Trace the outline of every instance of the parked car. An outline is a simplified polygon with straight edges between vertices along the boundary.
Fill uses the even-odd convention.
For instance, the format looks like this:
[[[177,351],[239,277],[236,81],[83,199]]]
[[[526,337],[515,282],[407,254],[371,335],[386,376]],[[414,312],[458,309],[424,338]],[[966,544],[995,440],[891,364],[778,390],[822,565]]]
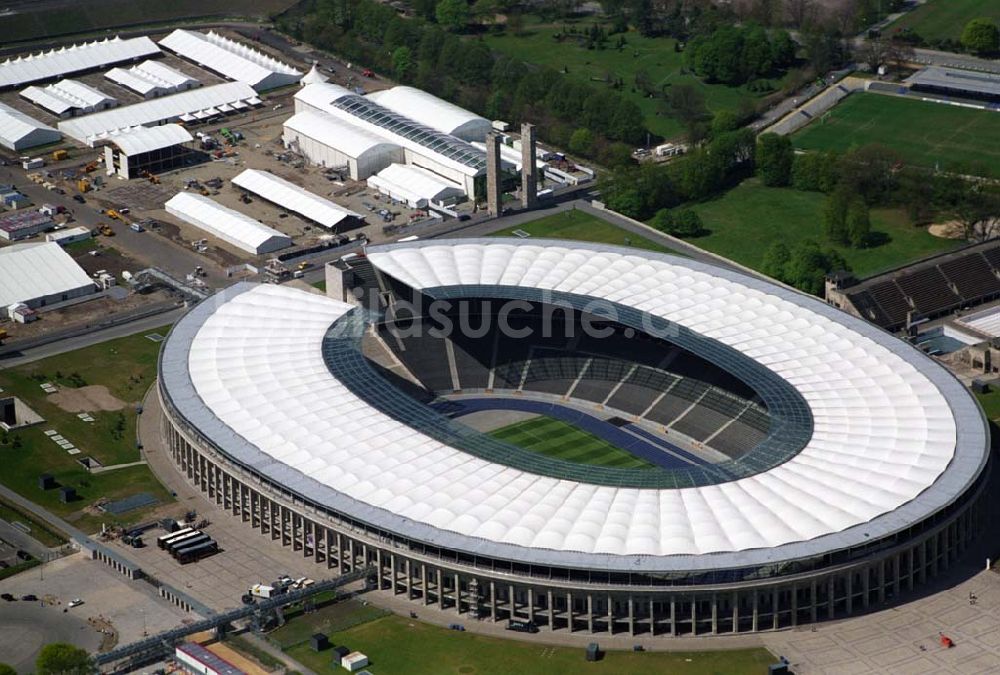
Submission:
[[[16,601],[16,599],[12,594],[8,593],[2,593],[4,594],[0,594],[0,599],[1,599],[8,602],[15,601]]]
[[[84,602],[83,600],[79,598],[75,598],[68,603],[68,607],[73,608],[81,605],[85,603]]]
[[[87,203],[85,199],[82,195],[76,194],[77,195],[73,195],[72,199],[77,202],[81,204]]]
[[[23,601],[30,602],[38,601],[38,599],[36,595],[32,594],[26,594],[21,597],[22,602]]]

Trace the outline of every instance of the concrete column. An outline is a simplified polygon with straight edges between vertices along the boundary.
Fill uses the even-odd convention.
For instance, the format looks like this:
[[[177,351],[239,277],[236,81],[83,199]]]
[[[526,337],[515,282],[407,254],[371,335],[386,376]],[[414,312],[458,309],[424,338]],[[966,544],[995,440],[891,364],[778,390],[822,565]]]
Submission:
[[[779,607],[779,591],[776,586],[772,591],[772,627],[775,631],[778,629],[780,620]]]
[[[376,589],[381,591],[384,587],[383,582],[383,557],[381,547],[376,550],[376,566],[377,570],[376,577]]]
[[[593,597],[589,592],[587,595],[587,622],[588,632],[593,633],[594,628],[593,625]]]
[[[486,136],[487,174],[487,207],[489,215],[496,217],[501,214],[502,194],[500,137],[496,132],[491,132]]]
[[[828,611],[827,616],[832,619],[835,615],[835,590],[834,579],[832,576],[828,578]]]
[[[546,593],[549,626],[550,630],[555,630],[555,611],[553,594],[551,590],[547,590]]]
[[[614,605],[612,597],[609,595],[607,598],[607,619],[609,635],[614,635]]]
[[[713,593],[711,600],[711,634],[715,636],[718,632],[718,597]]]
[[[912,590],[914,586],[916,547],[910,549],[908,557],[908,567],[909,571],[907,579],[907,590]]]
[[[390,553],[389,556],[390,569],[389,584],[389,590],[393,596],[397,594],[397,568],[396,557],[394,553]]]
[[[574,628],[573,619],[574,615],[573,602],[573,597],[571,593],[566,593],[566,610],[567,626],[568,632],[572,633]]]
[[[443,573],[441,569],[436,569],[436,583],[438,599],[439,608],[443,610],[444,606],[445,595],[443,581]]]
[[[421,578],[422,602],[425,606],[429,604],[428,582],[427,577],[427,570],[426,563],[421,563]]]
[[[691,603],[691,625],[692,635],[698,635],[697,597],[698,596],[692,596],[690,603]]]
[[[496,607],[496,590],[495,583],[492,579],[489,584],[490,610],[490,615],[491,621],[496,622],[497,618]]]
[[[900,588],[901,584],[900,577],[901,572],[900,567],[900,554],[898,553],[893,556],[893,590],[894,598],[898,598],[900,594]]]
[[[537,172],[535,132],[533,124],[524,123],[521,128],[521,147],[522,169],[521,191],[522,207],[531,208],[537,200],[537,185],[538,181]]]
[[[354,541],[351,537],[348,540],[348,550],[349,562],[348,569],[345,571],[351,572],[355,570],[356,566],[356,560],[354,546]]]
[[[411,561],[407,559],[403,562],[405,563],[406,583],[405,581],[406,595],[408,600],[413,600],[413,578]]]
[[[853,613],[853,572],[848,572],[846,578],[846,612],[849,617]]]
[[[462,613],[461,602],[462,597],[461,592],[461,587],[459,574],[455,573],[454,575],[455,593],[455,607],[456,613],[460,614]]]
[[[628,609],[627,619],[629,634],[634,637],[635,633],[634,601],[630,594],[627,601]]]
[[[878,561],[878,599],[879,603],[884,603],[886,595],[885,588],[885,560]]]
[[[670,601],[670,633],[673,637],[677,635],[676,620],[676,600],[674,596],[671,596]]]
[[[791,591],[791,626],[796,628],[798,617],[798,604],[797,587],[793,584]]]
[[[756,589],[751,592],[753,593],[752,602],[752,631],[757,633],[759,624],[759,595]]]
[[[514,619],[516,611],[516,602],[514,590],[514,586],[512,584],[508,586],[508,601],[509,619]]]
[[[649,621],[650,635],[655,637],[656,633],[656,619],[654,609],[654,599],[651,597],[649,600]]]
[[[867,609],[870,604],[870,583],[871,569],[867,567],[864,570],[862,582],[863,604],[863,608]]]
[[[534,622],[534,612],[535,600],[534,589],[530,585],[527,589],[527,618],[528,622]]]

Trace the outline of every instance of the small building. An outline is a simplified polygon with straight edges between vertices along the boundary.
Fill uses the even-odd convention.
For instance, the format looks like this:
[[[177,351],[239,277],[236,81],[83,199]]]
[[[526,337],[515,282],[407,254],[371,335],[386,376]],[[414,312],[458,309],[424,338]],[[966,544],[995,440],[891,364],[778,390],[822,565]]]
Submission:
[[[54,224],[50,216],[38,211],[21,211],[0,217],[0,238],[9,241],[16,241],[31,237],[52,228]]]
[[[0,202],[6,210],[16,210],[30,204],[30,198],[16,190],[10,190],[0,191]]]
[[[930,66],[917,72],[905,80],[912,91],[951,96],[957,96],[991,102],[1000,102],[1000,74],[981,72],[938,66]]]
[[[193,150],[187,144],[193,141],[191,134],[180,124],[165,124],[160,126],[150,127],[136,127],[109,137],[109,143],[104,147],[105,165],[109,170],[126,179],[142,176],[144,172],[158,173],[182,166]]]
[[[188,642],[176,646],[174,654],[176,660],[183,670],[194,675],[246,675],[246,673],[228,661],[199,644]]]
[[[66,79],[43,87],[33,85],[28,87],[20,92],[21,97],[61,118],[65,118],[93,113],[113,107],[117,105],[117,100],[95,88],[77,80]]]
[[[322,633],[316,633],[311,636],[310,641],[312,650],[318,652],[324,651],[330,647],[329,639],[328,636]]]
[[[369,661],[368,657],[364,654],[360,652],[352,652],[341,659],[341,664],[344,669],[350,672],[356,672],[362,669],[368,665]]]
[[[290,246],[292,242],[290,237],[248,216],[220,204],[204,196],[181,191],[165,203],[165,208],[168,213],[240,249],[256,255],[266,254]]]
[[[55,243],[64,246],[81,241],[85,241],[93,237],[93,232],[89,229],[82,226],[57,231],[46,235],[46,241]]]
[[[71,503],[78,498],[75,488],[64,486],[59,488],[59,497],[61,502],[66,504]]]
[[[5,104],[0,102],[0,145],[10,150],[19,151],[38,146],[55,143],[61,140],[62,136],[58,131],[34,119],[28,115]]]
[[[38,488],[42,490],[48,490],[52,489],[56,487],[56,482],[53,476],[47,473],[39,474],[38,481]]]
[[[18,244],[0,248],[0,318],[9,318],[6,308],[15,303],[24,304],[33,309],[79,297],[95,292],[94,282],[88,275],[56,242]],[[45,270],[45,274],[39,274],[38,270]]]

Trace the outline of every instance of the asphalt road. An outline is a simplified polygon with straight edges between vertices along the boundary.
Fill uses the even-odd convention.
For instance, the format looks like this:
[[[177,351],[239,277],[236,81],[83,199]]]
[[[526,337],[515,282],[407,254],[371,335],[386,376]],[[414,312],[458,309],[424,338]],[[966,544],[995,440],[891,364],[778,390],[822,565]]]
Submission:
[[[43,606],[38,602],[0,602],[0,658],[15,668],[19,673],[26,674],[34,671],[34,660],[43,646],[55,642],[71,643],[94,653],[100,644],[100,635],[87,624],[84,612],[63,612],[61,607]],[[41,595],[41,589],[36,594]]]

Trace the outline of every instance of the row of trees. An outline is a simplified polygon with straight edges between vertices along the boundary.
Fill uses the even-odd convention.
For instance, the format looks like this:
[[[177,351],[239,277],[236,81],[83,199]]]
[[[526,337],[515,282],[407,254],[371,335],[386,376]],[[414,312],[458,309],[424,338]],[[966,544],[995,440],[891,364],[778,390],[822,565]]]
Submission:
[[[494,54],[482,40],[465,40],[427,19],[402,19],[392,8],[371,0],[317,0],[314,11],[300,18],[284,20],[281,27],[298,38],[393,75],[398,81],[414,85],[493,119],[505,119],[515,123],[529,120],[539,126],[542,134],[556,144],[567,147],[574,132],[582,128],[590,132],[588,156],[610,163],[627,161],[629,146],[646,141],[643,113],[635,103],[611,89],[568,77],[552,69],[528,64],[519,59]]]
[[[764,28],[757,24],[749,24],[741,27],[725,25],[719,27],[709,34],[693,38],[687,46],[685,53],[686,64],[700,76],[711,82],[719,82],[730,85],[738,85],[771,75],[794,64],[797,46],[787,31],[777,31],[770,35]]]

